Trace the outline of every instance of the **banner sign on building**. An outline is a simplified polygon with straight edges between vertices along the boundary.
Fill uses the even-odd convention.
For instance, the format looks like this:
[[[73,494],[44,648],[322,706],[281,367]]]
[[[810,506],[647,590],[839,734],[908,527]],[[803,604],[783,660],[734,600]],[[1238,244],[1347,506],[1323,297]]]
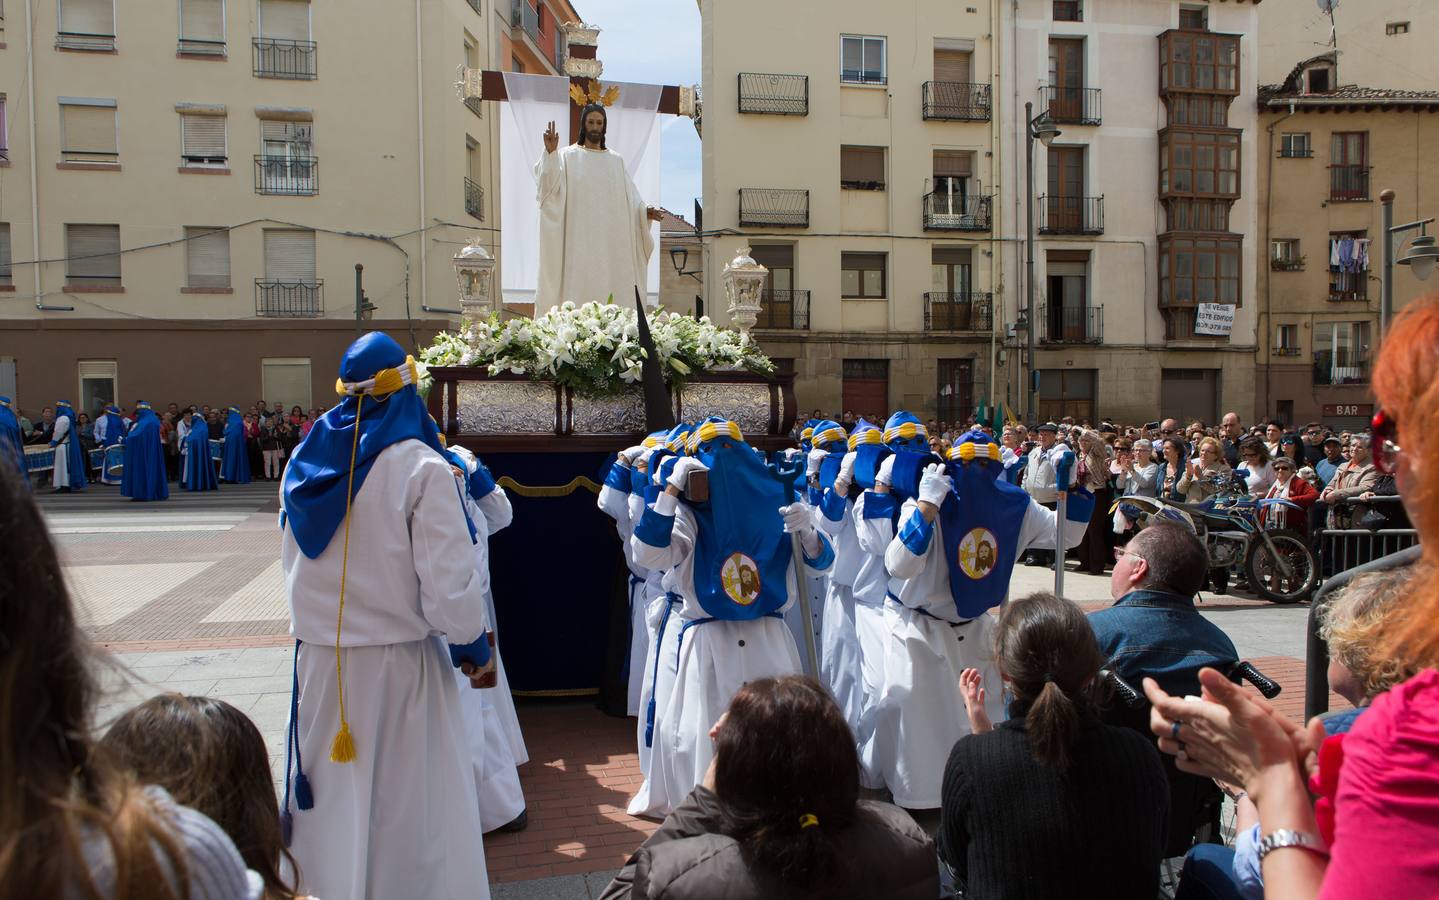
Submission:
[[[1194,335],[1223,336],[1229,336],[1233,326],[1236,306],[1227,304],[1199,303],[1197,307],[1196,320],[1194,331]]]

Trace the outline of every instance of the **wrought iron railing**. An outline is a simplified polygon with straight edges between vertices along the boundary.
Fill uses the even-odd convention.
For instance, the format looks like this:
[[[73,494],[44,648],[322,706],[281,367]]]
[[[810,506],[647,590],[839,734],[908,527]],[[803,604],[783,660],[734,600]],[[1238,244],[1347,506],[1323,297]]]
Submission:
[[[1301,353],[1301,349],[1297,347],[1281,346],[1273,349],[1273,355],[1285,357],[1290,356],[1299,356]]]
[[[317,78],[317,42],[271,38],[253,38],[254,73],[256,77],[298,80],[308,80]]]
[[[970,194],[956,194],[945,192],[932,192],[924,196],[923,209],[923,225],[926,230],[987,231],[991,228],[992,201],[990,197]]]
[[[1064,124],[1101,125],[1101,90],[1097,88],[1075,87],[1048,85],[1043,87],[1043,98],[1052,122]]]
[[[985,121],[991,119],[991,88],[990,84],[932,81],[922,84],[922,117],[927,120],[952,120]]]
[[[318,159],[313,157],[257,155],[255,159],[255,191],[260,194],[305,196],[318,194]]]
[[[538,9],[525,0],[514,0],[511,21],[511,27],[521,27],[538,49],[540,45],[539,15]]]
[[[483,14],[482,4],[481,0],[468,0],[469,4],[476,13]]]
[[[759,226],[771,226],[807,228],[809,224],[809,190],[779,189],[739,188],[739,223],[742,227]]]
[[[467,177],[464,180],[464,197],[465,209],[468,214],[484,222],[484,194],[483,187],[471,179]]]
[[[1367,384],[1370,379],[1370,361],[1368,352],[1364,350],[1322,350],[1314,353],[1313,385]]]
[[[1330,200],[1369,200],[1369,167],[1365,165],[1330,165]]]
[[[189,55],[224,56],[228,53],[226,41],[189,38],[181,37],[178,41],[177,53]]]
[[[1313,154],[1312,148],[1306,147],[1281,147],[1278,155],[1282,158],[1312,158]]]
[[[1329,284],[1328,301],[1333,302],[1367,302],[1367,272],[1351,272],[1330,270],[1329,275]]]
[[[300,281],[255,279],[256,315],[262,317],[295,318],[317,318],[324,316],[323,295],[323,280]]]
[[[1041,195],[1038,199],[1038,231],[1044,234],[1100,234],[1104,232],[1103,197],[1059,196]]]
[[[992,328],[992,294],[988,292],[925,292],[924,297],[924,327],[926,331],[960,331],[989,332]]]
[[[472,112],[483,119],[483,99],[476,97],[468,97],[463,99],[464,105]]]
[[[113,51],[116,47],[116,36],[112,34],[104,34],[61,31],[57,33],[55,45],[57,49],[104,51]]]
[[[783,330],[809,330],[809,304],[810,292],[806,290],[786,290],[766,289],[761,295],[761,308],[757,316],[755,328]]]
[[[1272,271],[1302,271],[1305,267],[1305,260],[1302,258],[1271,258],[1270,267]]]
[[[802,75],[740,72],[738,76],[738,113],[751,113],[806,116],[808,112],[808,76]]]
[[[1040,305],[1039,310],[1040,327],[1039,340],[1046,343],[1102,343],[1103,305],[1089,307]]]

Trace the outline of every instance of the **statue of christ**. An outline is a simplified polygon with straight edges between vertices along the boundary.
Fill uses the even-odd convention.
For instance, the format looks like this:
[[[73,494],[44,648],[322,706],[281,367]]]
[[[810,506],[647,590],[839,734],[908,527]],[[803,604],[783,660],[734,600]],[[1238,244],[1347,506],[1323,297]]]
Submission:
[[[581,111],[581,137],[575,144],[561,149],[553,120],[544,134],[544,151],[535,168],[540,209],[539,277],[536,301],[537,313],[571,300],[578,304],[612,297],[616,303],[627,303],[637,285],[645,293],[647,265],[654,243],[648,223],[662,218],[659,211],[645,204],[627,172],[623,158],[605,147],[607,116],[604,105],[592,102]]]

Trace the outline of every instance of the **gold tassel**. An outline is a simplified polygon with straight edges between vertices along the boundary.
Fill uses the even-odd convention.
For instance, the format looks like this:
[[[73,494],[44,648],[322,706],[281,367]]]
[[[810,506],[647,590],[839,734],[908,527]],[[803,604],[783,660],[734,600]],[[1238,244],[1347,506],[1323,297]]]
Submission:
[[[356,758],[356,752],[352,735],[347,722],[342,720],[340,729],[333,739],[330,755],[331,761],[337,763],[350,763]]]
[[[344,683],[341,662],[341,639],[347,575],[348,549],[353,493],[353,477],[365,395],[361,394],[358,399],[348,479],[342,555],[342,565],[338,605],[335,649],[340,727],[333,740],[330,755],[331,761],[337,763],[351,763],[356,757],[356,750],[347,720],[344,693]]]

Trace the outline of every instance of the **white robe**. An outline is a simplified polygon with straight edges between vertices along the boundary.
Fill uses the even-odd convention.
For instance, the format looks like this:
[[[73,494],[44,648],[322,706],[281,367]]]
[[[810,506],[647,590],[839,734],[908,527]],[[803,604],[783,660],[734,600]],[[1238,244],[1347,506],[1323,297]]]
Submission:
[[[357,756],[348,764],[331,763],[328,752],[339,725],[335,639],[344,524],[316,560],[303,555],[288,527],[283,531],[281,551],[295,637],[301,641],[297,662],[300,689],[297,725],[304,766],[316,804],[303,812],[295,806],[292,850],[302,875],[301,891],[331,900],[412,897],[470,900],[489,896],[472,767],[456,681],[445,642],[472,643],[488,629],[483,582],[478,572],[449,462],[421,442],[407,439],[380,452],[353,503],[341,654],[347,715]]]
[[[876,764],[876,757],[871,746],[875,730],[875,720],[885,681],[884,667],[889,625],[884,614],[889,578],[884,561],[885,552],[894,535],[893,524],[889,517],[866,518],[864,514],[865,499],[871,494],[867,491],[856,500],[851,515],[860,556],[860,561],[853,588],[856,637],[859,645],[862,712],[856,734],[859,743],[861,764],[861,782],[864,787],[875,789],[884,787],[883,767]]]
[[[578,304],[612,298],[615,303],[630,306],[637,285],[643,297],[646,293],[648,260],[654,244],[645,204],[618,154],[608,150],[588,150],[579,145],[566,145],[552,153],[544,152],[535,167],[540,209],[539,277],[536,298],[536,312],[542,312],[570,300]]]
[[[69,448],[67,438],[79,441],[78,433],[72,434],[73,419],[67,416],[60,416],[55,419],[51,440],[55,443],[52,476],[52,486],[57,489],[62,488],[70,488],[69,466],[70,462]]]
[[[820,529],[830,536],[835,548],[835,562],[829,574],[827,593],[824,598],[824,612],[821,619],[820,660],[821,680],[826,684],[858,740],[864,706],[864,695],[861,671],[861,647],[856,630],[854,586],[864,556],[858,545],[850,500],[845,499],[838,521],[829,519],[822,509],[816,518]]]
[[[649,636],[646,620],[647,598],[646,583],[650,572],[634,561],[629,539],[634,529],[628,502],[632,492],[619,490],[606,484],[601,487],[597,501],[598,508],[614,521],[621,541],[622,550],[630,576],[627,581],[627,591],[630,620],[630,642],[627,657],[627,716],[640,716],[644,679],[644,662],[648,654]],[[630,468],[616,463],[628,478]]]

